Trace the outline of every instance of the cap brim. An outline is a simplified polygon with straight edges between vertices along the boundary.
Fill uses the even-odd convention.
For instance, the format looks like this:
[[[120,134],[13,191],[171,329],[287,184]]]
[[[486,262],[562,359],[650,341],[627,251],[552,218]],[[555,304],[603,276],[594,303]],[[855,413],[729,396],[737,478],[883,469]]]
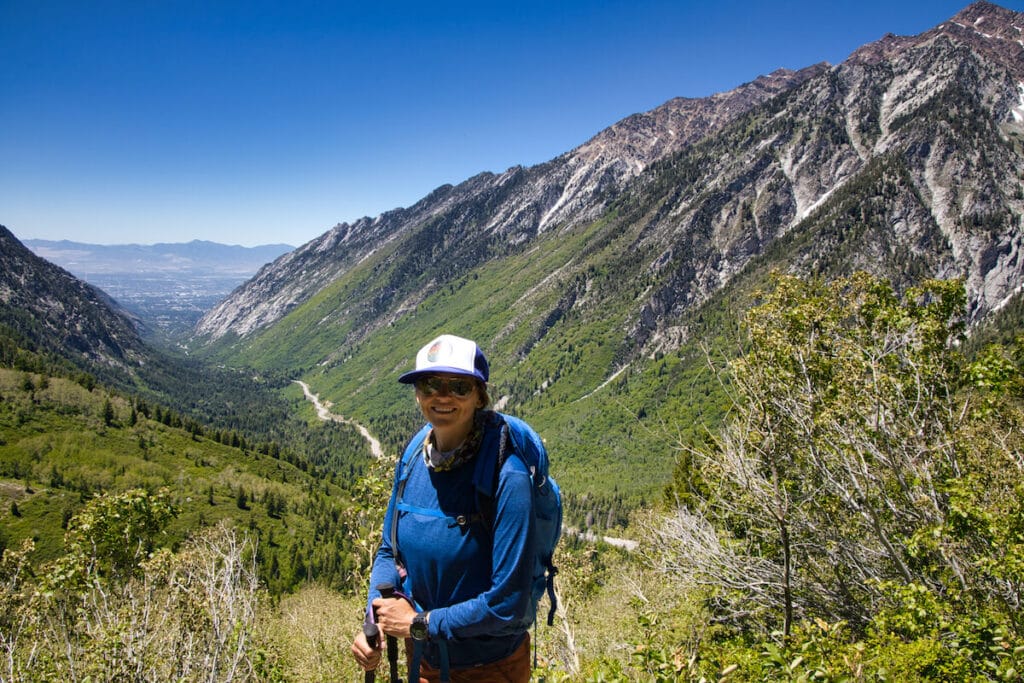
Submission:
[[[405,373],[398,378],[398,382],[405,384],[413,384],[419,377],[436,374],[447,374],[471,377],[486,383],[479,372],[469,372],[464,369],[445,366],[438,366],[427,369],[416,370]]]

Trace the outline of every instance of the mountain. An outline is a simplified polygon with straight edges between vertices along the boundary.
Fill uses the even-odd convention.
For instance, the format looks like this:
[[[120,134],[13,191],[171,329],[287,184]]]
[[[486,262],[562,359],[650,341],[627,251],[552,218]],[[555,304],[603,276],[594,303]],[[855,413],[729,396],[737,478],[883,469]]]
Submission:
[[[498,404],[533,421],[551,444],[558,474],[578,492],[649,496],[673,469],[676,442],[697,436],[728,404],[701,348],[728,343],[740,312],[770,269],[827,277],[862,269],[892,280],[901,290],[927,277],[964,279],[971,323],[978,324],[1013,302],[1023,286],[1024,147],[1024,15],[981,1],[924,34],[902,37],[888,35],[855,51],[839,65],[817,64],[795,72],[780,71],[707,99],[678,99],[621,121],[570,152],[538,166],[477,175],[456,186],[442,186],[413,206],[341,225],[270,264],[201,318],[192,349],[221,361],[301,375],[340,412],[368,423],[395,450],[418,416],[394,381],[421,343],[442,329],[476,338],[490,355]]]
[[[76,367],[89,371],[106,368],[121,375],[131,374],[144,363],[148,354],[136,328],[136,321],[102,291],[81,281],[66,271],[37,256],[27,248],[4,226],[0,226],[0,325],[27,350],[51,354],[65,359]]]
[[[599,217],[610,199],[653,162],[688,146],[757,105],[822,71],[822,64],[796,73],[783,69],[726,93],[703,99],[677,98],[651,112],[633,115],[605,130],[580,147],[548,163],[529,169],[515,167],[502,174],[483,173],[455,187],[445,184],[411,208],[389,211],[376,218],[364,218],[353,224],[341,224],[265,268],[237,292],[210,311],[197,323],[197,333],[215,338],[231,333],[246,335],[277,320],[393,240],[425,225],[471,226],[480,233],[466,248],[475,249],[477,240],[491,236],[517,245],[555,225],[578,224]],[[482,261],[472,258],[468,266]]]
[[[64,268],[78,277],[102,289],[144,322],[143,333],[159,332],[172,337],[190,331],[202,315],[266,264],[295,247],[283,244],[246,247],[196,240],[186,243],[161,243],[150,245],[99,245],[65,241],[30,240],[23,243],[36,254]]]

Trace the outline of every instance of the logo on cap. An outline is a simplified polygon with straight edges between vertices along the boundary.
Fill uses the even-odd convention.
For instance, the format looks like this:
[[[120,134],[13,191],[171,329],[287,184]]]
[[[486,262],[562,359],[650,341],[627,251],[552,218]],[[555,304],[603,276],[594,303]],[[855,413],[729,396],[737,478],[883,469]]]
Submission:
[[[442,349],[442,343],[439,339],[430,347],[427,353],[427,360],[430,362],[437,362]]]

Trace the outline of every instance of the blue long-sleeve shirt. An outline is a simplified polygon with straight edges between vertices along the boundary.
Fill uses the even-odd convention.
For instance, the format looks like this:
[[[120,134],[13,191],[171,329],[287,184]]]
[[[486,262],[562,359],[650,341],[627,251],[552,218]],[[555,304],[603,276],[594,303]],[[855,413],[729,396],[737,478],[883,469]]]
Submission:
[[[533,554],[534,519],[532,509],[533,488],[529,472],[519,457],[508,457],[499,473],[494,499],[493,527],[486,511],[480,510],[477,484],[483,476],[477,471],[494,472],[485,468],[497,458],[498,429],[490,425],[475,459],[451,471],[435,471],[427,467],[421,457],[410,458],[407,482],[400,488],[398,471],[385,518],[381,544],[371,572],[370,602],[380,594],[374,587],[385,581],[405,588],[421,610],[430,610],[428,642],[425,655],[433,666],[439,666],[437,640],[446,640],[451,666],[458,668],[495,661],[511,654],[520,644],[529,627]],[[409,576],[403,583],[396,567],[390,531],[397,514],[397,552]],[[457,521],[461,515],[468,521],[461,526]]]

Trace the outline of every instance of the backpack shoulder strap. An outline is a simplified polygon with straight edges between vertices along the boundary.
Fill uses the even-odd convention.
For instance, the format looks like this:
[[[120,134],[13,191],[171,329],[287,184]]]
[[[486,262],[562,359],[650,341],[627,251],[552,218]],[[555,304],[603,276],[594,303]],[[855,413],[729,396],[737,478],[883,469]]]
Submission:
[[[392,503],[394,507],[391,512],[391,522],[389,533],[391,549],[397,565],[401,562],[398,547],[397,530],[399,514],[397,508],[402,498],[409,475],[423,447],[425,440],[432,426],[428,423],[421,428],[409,442],[399,462],[396,477],[395,491]]]
[[[399,469],[397,473],[397,482],[401,486],[407,478],[411,470],[411,466],[422,451],[425,440],[431,429],[431,425],[428,423],[423,426],[412,438],[405,449],[399,463]]]

